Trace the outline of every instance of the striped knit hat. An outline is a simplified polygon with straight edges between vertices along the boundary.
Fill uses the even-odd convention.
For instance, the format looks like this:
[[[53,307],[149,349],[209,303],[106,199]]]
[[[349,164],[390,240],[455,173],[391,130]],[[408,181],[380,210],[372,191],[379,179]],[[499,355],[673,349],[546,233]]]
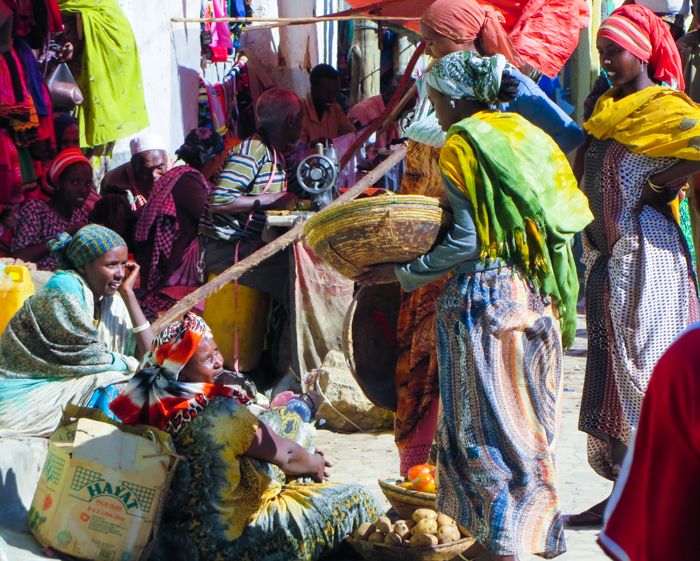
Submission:
[[[73,237],[64,232],[55,239],[49,241],[47,245],[57,259],[62,269],[75,269],[91,262],[115,248],[126,245],[124,239],[115,232],[100,225],[91,224],[81,228]]]
[[[90,162],[82,153],[79,148],[70,148],[60,152],[53,162],[49,171],[49,178],[54,186],[57,179],[70,165],[79,162],[85,163],[91,167],[92,167]]]

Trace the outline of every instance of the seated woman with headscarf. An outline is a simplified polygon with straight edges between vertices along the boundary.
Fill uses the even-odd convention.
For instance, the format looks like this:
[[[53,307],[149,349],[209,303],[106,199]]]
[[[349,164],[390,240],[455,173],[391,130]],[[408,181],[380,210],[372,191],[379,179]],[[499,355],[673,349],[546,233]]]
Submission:
[[[217,385],[217,379],[223,371],[223,359],[208,327],[202,319],[190,313],[180,321],[171,324],[154,340],[152,352],[145,358],[143,370],[136,374],[123,394],[111,404],[112,411],[125,423],[151,425],[171,433],[178,453],[186,459],[178,468],[166,507],[158,545],[150,559],[168,561],[206,561],[239,559],[289,561],[311,561],[331,553],[346,536],[364,522],[373,520],[379,511],[373,495],[359,485],[322,482],[330,465],[313,443],[313,428],[285,408],[267,410],[257,419],[242,403],[248,399],[227,386]],[[309,476],[315,484],[293,479]]]
[[[47,242],[63,232],[74,234],[88,222],[88,212],[84,205],[93,191],[93,173],[90,163],[77,148],[70,148],[60,153],[52,163],[49,173],[49,177],[54,191],[52,197],[46,202],[40,199],[31,199],[24,203],[20,210],[13,236],[11,248],[12,257],[36,263],[39,270],[56,271],[59,263],[51,254]]]
[[[139,307],[133,288],[140,267],[129,259],[124,240],[112,231],[98,225],[90,225],[81,229],[72,237],[64,233],[48,243],[62,267],[41,290],[27,299],[22,307],[13,317],[0,337],[0,436],[41,436],[50,434],[58,425],[64,408],[68,403],[106,408],[108,398],[117,396],[118,389],[113,385],[126,382],[139,365],[134,355],[141,356],[150,348],[153,334]]]
[[[211,187],[210,181],[216,176],[226,156],[224,141],[218,133],[206,128],[192,129],[176,153],[186,165],[174,167],[156,181],[148,201],[142,209],[134,231],[135,249],[135,258],[142,270],[141,285],[146,291],[142,301],[145,312],[155,319],[156,311],[165,311],[173,304],[157,296],[158,291],[169,293],[168,287],[195,287],[200,284],[196,266],[200,255],[198,237],[199,220],[204,212]],[[187,292],[180,289],[179,293],[172,294],[175,298],[184,296]]]

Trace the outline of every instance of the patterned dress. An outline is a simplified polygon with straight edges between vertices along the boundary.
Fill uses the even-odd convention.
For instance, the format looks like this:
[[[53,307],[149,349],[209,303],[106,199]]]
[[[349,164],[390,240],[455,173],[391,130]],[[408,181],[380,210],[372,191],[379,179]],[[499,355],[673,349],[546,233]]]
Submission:
[[[71,219],[67,221],[50,208],[47,203],[39,199],[31,199],[22,206],[14,233],[11,250],[13,254],[17,251],[26,247],[51,240],[75,225],[88,223],[88,212],[84,207],[73,211]],[[44,258],[36,263],[38,270],[54,271],[58,270],[58,262],[48,253]]]
[[[197,413],[194,419],[173,435],[178,453],[187,459],[178,467],[165,513],[158,546],[151,559],[155,561],[297,561],[310,561],[329,554],[343,539],[363,522],[372,520],[380,513],[372,493],[357,485],[338,483],[310,484],[302,480],[289,481],[277,466],[242,456],[251,444],[258,425],[256,417],[243,406],[230,399],[216,397]],[[294,440],[308,450],[313,450],[313,429],[284,408],[275,408],[264,413],[260,418],[277,434]]]
[[[638,215],[634,212],[646,180],[679,161],[674,158],[656,158],[632,152],[619,141],[594,139],[586,155],[585,186],[595,220],[586,228],[584,236],[584,262],[587,266],[586,309],[589,342],[587,368],[578,428],[589,435],[588,453],[591,466],[603,477],[614,480],[619,470],[612,460],[610,437],[629,445],[640,416],[642,401],[655,364],[667,348],[686,327],[700,318],[696,281],[689,251],[679,225],[671,214],[647,207]],[[684,181],[670,186],[680,190]]]
[[[437,303],[438,355],[440,359],[440,388],[443,412],[440,418],[437,435],[439,478],[437,508],[453,517],[493,553],[498,555],[535,554],[550,560],[566,551],[557,487],[558,481],[555,452],[562,397],[562,350],[559,323],[551,305],[515,270],[506,267],[470,275],[460,274],[450,279]]]
[[[398,400],[395,422],[395,438],[400,456],[400,474],[405,477],[412,466],[425,463],[429,457],[437,426],[437,412],[439,401],[438,358],[437,360],[435,317],[435,302],[442,292],[448,277],[443,278],[410,292],[403,291],[399,318],[397,339],[398,351],[396,381]],[[405,172],[400,194],[420,195],[440,198],[446,202],[447,196],[442,181],[438,163],[440,149],[409,140]]]

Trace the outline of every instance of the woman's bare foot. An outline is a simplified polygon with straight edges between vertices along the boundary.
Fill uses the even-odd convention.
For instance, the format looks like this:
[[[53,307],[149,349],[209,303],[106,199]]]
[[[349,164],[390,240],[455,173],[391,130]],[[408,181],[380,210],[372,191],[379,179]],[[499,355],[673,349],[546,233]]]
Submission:
[[[599,526],[603,524],[603,519],[605,511],[609,498],[606,498],[605,500],[595,505],[589,509],[581,513],[565,517],[564,521],[566,525],[571,527],[592,526]]]

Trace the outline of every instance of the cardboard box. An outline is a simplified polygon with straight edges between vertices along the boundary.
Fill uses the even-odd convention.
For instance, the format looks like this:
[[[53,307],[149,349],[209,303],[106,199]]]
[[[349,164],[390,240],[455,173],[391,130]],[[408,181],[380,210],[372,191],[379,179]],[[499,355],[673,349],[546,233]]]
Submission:
[[[169,434],[150,427],[133,427],[117,424],[98,410],[68,406],[61,425],[49,440],[48,454],[30,511],[28,523],[31,531],[41,544],[75,557],[99,561],[138,561],[156,537],[166,496],[178,461]]]

